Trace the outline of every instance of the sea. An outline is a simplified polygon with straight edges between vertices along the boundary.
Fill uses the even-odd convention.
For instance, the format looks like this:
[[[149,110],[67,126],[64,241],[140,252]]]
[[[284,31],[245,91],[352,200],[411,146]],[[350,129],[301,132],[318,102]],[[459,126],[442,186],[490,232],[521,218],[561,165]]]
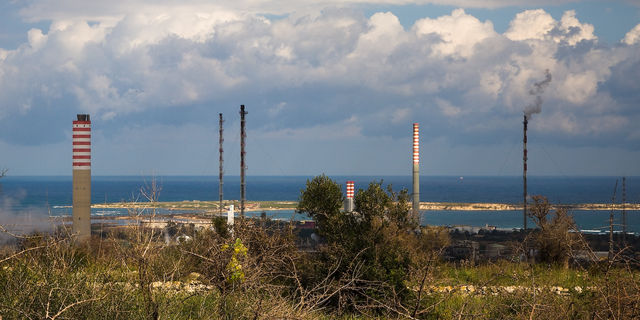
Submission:
[[[43,215],[57,217],[71,216],[72,182],[71,176],[6,176],[0,180],[0,222],[14,217]],[[522,176],[420,176],[421,201],[446,202],[485,202],[515,204],[522,203]],[[620,203],[622,199],[622,177],[529,176],[528,181],[528,195],[544,195],[553,204],[602,203]],[[517,229],[522,227],[522,211],[421,211],[421,223],[430,225],[484,227],[494,226],[500,229]],[[154,178],[160,187],[159,201],[214,201],[219,199],[218,176],[159,176]],[[246,180],[247,200],[262,201],[297,201],[310,176],[248,176]],[[126,201],[145,201],[140,189],[151,184],[154,177],[134,176],[92,176],[92,203],[104,203]],[[411,176],[329,176],[345,189],[346,180],[354,180],[356,190],[366,188],[371,182],[380,182],[384,185],[391,185],[394,190],[411,189],[412,181]],[[579,228],[594,233],[607,232],[609,228],[609,217],[612,211],[584,211],[576,210],[571,212]],[[223,191],[225,200],[236,200],[240,198],[240,178],[236,176],[225,176]],[[631,203],[640,203],[640,177],[626,177],[626,202]],[[627,231],[640,234],[640,211],[626,211]],[[278,219],[310,219],[303,214],[283,210],[267,212],[268,216]],[[95,209],[91,211],[93,217],[129,215],[126,209]],[[622,231],[622,213],[614,210],[614,231]],[[533,221],[529,221],[528,226],[534,226]]]

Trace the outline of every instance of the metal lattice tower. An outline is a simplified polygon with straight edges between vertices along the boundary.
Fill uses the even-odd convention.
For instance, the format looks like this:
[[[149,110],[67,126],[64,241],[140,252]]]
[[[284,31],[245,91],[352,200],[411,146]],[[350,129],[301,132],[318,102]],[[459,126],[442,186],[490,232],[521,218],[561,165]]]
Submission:
[[[626,208],[626,177],[623,177],[622,180],[622,221],[623,235],[623,239],[627,238],[626,237],[627,229]]]
[[[241,104],[240,109],[240,113],[241,121],[240,125],[241,133],[241,165],[240,163],[241,169],[241,196],[240,211],[241,217],[244,217],[246,194],[245,172],[246,168],[245,158],[246,154],[245,148],[246,144],[245,116],[249,113],[245,111],[245,106]]]
[[[523,124],[523,230],[527,230],[527,162],[528,158],[527,153],[527,134],[528,118],[525,113]]]
[[[617,189],[618,184],[618,180],[616,179],[615,185],[611,202],[612,206],[611,211],[610,209],[609,224],[609,249],[608,258],[610,262],[613,258],[614,254],[613,239],[613,222],[614,208]]]
[[[224,142],[223,133],[223,114],[219,112],[219,213],[222,215],[224,209],[223,202],[223,146],[223,140]]]

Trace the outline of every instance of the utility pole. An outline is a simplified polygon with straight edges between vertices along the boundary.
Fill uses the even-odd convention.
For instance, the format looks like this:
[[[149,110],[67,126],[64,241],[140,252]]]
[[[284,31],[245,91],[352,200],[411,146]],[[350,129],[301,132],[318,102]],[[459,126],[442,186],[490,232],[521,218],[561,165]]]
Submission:
[[[608,258],[610,262],[612,261],[614,248],[613,247],[613,221],[614,209],[613,205],[615,205],[615,201],[618,182],[617,178],[616,181],[613,194],[611,204],[612,202],[612,208],[610,212],[609,223],[610,227],[609,234],[609,249]]]
[[[245,218],[244,217],[246,194],[245,172],[246,168],[245,157],[246,154],[245,149],[246,143],[245,116],[249,113],[245,111],[245,106],[241,104],[240,109],[240,113],[241,121],[240,125],[241,131],[241,188],[241,197],[240,210],[241,218]]]
[[[223,201],[223,140],[224,142],[223,135],[223,114],[219,112],[219,212],[221,216],[224,210]]]

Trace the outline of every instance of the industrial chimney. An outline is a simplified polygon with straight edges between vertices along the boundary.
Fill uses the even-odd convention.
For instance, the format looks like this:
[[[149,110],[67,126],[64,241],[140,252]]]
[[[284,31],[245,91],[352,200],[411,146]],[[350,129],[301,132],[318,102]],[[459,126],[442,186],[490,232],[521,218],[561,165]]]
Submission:
[[[413,127],[413,192],[412,196],[413,200],[412,207],[412,213],[414,221],[419,221],[420,194],[419,187],[419,124],[414,122]]]
[[[91,123],[89,114],[77,114],[77,121],[73,121],[73,134],[72,138],[73,148],[73,154],[72,158],[73,168],[73,207],[72,212],[73,224],[72,228],[73,234],[77,236],[78,240],[83,242],[90,239],[91,231],[90,215],[91,199]]]
[[[344,211],[347,212],[353,212],[354,208],[354,181],[347,181],[346,184],[346,198],[344,206]]]
[[[224,143],[223,134],[223,114],[219,112],[219,211],[221,216],[224,209],[223,202],[223,172],[224,174],[223,167],[223,141]]]
[[[240,166],[241,172],[240,179],[241,177],[241,189],[240,212],[241,218],[244,218],[245,209],[246,193],[245,173],[246,167],[245,159],[246,153],[245,149],[246,145],[246,137],[245,120],[245,116],[249,113],[245,111],[245,106],[241,104],[240,109],[240,113],[241,121],[240,125],[241,133],[240,137],[241,147],[241,162]]]
[[[527,230],[527,162],[528,158],[527,151],[527,137],[528,117],[525,112],[523,123],[523,230]]]

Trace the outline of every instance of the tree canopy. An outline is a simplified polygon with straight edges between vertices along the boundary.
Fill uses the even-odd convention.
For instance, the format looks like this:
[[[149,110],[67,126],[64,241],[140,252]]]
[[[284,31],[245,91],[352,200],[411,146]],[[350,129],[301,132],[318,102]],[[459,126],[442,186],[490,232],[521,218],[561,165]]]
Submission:
[[[445,245],[448,241],[447,233],[435,232],[427,228],[420,229],[416,219],[412,218],[410,211],[408,190],[404,189],[397,192],[390,186],[383,188],[383,181],[372,181],[366,189],[357,190],[354,199],[355,209],[353,213],[342,211],[343,196],[340,185],[323,174],[307,181],[306,188],[301,191],[298,210],[307,213],[316,223],[317,232],[326,240],[320,251],[326,265],[313,267],[326,272],[338,264],[334,274],[337,278],[348,275],[356,266],[361,280],[375,287],[364,290],[356,290],[350,297],[356,305],[361,298],[363,302],[375,295],[385,295],[391,293],[398,296],[411,295],[403,281],[410,272],[421,268],[430,253]]]
[[[330,237],[334,233],[331,230],[341,229],[336,225],[341,223],[341,210],[344,199],[340,185],[323,174],[307,181],[305,190],[301,190],[300,198],[297,209],[300,212],[306,212],[316,223],[318,231],[322,237]]]

